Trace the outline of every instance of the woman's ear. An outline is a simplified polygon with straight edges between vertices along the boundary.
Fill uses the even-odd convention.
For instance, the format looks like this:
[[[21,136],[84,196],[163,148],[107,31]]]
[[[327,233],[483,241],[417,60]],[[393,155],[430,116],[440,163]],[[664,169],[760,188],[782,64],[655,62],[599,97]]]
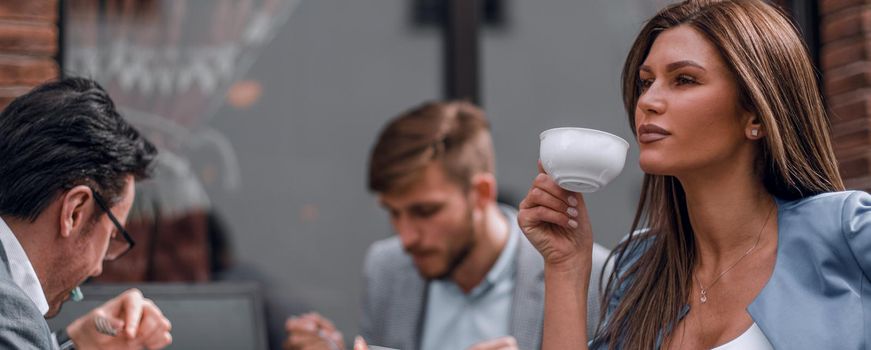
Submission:
[[[766,132],[762,123],[761,118],[754,114],[748,114],[745,118],[745,137],[751,140],[758,140],[763,138],[766,136]]]

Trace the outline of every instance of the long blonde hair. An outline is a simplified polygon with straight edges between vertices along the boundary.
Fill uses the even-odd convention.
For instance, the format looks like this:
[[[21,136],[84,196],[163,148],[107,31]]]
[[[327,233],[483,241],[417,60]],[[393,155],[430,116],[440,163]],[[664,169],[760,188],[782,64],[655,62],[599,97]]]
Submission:
[[[771,5],[759,0],[689,0],[666,7],[646,23],[632,46],[623,68],[623,101],[634,133],[636,104],[642,91],[637,72],[658,35],[669,28],[687,26],[699,32],[716,47],[737,80],[740,105],[758,117],[766,134],[759,147],[756,170],[769,193],[780,198],[790,200],[843,189],[829,136],[829,123],[814,71],[806,49],[795,28],[785,15]],[[618,245],[611,257],[616,262],[603,296],[602,320],[595,334],[595,342],[606,342],[612,348],[651,349],[678,323],[680,309],[686,304],[691,287],[691,274],[696,258],[693,230],[689,222],[684,189],[675,177],[646,174],[632,229],[635,233]],[[618,290],[622,288],[616,307],[606,307]],[[643,246],[645,250],[639,254],[633,250]],[[630,261],[623,258],[638,255],[637,259]]]

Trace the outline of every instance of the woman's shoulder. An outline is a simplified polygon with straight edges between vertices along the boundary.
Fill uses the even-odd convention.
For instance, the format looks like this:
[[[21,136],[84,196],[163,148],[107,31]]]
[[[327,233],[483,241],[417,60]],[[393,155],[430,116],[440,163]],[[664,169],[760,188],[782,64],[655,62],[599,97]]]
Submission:
[[[866,252],[871,251],[871,195],[862,191],[843,191],[826,193],[791,201],[783,201],[779,203],[781,207],[780,222],[781,240],[788,244],[792,242],[800,242],[803,246],[818,247],[836,247],[849,248],[864,271],[871,271],[871,259]]]
[[[645,253],[649,251],[656,243],[656,235],[649,229],[639,229],[623,238],[611,253],[608,262],[613,268],[612,275],[607,277],[608,293],[604,294],[605,319],[602,321],[606,324],[622,299],[632,285],[634,278],[633,273],[634,267]]]
[[[615,258],[620,257],[620,266],[626,266],[632,265],[655,243],[656,235],[652,233],[650,229],[645,228],[643,229],[639,229],[623,238],[614,250],[613,254]]]
[[[639,229],[623,238],[611,253],[608,263],[613,267],[616,278],[609,279],[609,284],[622,280],[623,282],[615,288],[615,296],[620,296],[631,282],[632,278],[626,279],[622,278],[630,275],[630,271],[638,261],[656,242],[656,236],[648,229]]]
[[[797,210],[819,210],[835,212],[850,204],[868,204],[871,200],[871,196],[867,192],[851,190],[849,191],[827,192],[815,195],[792,200],[786,200],[778,199],[778,205],[784,210],[790,211]]]
[[[833,229],[854,230],[850,226],[864,221],[871,220],[871,195],[863,191],[842,191],[838,192],[829,192],[789,201],[778,199],[781,223],[788,225],[792,223],[809,228],[827,224]]]

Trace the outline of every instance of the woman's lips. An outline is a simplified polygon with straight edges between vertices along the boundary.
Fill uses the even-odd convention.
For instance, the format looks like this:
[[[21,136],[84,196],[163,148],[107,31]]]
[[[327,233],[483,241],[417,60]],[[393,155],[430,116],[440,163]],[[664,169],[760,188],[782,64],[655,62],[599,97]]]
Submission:
[[[639,136],[639,141],[643,143],[649,143],[657,141],[666,138],[668,135],[656,133],[644,133]]]
[[[649,143],[661,140],[671,135],[668,131],[656,125],[652,124],[642,124],[638,129],[638,138],[639,142],[644,143]]]

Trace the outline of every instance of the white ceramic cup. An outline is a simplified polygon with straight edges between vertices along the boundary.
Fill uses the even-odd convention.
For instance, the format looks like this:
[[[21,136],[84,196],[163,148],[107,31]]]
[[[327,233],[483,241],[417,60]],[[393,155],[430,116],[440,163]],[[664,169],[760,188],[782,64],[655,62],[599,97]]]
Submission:
[[[564,127],[546,130],[540,134],[540,160],[545,171],[563,188],[570,191],[588,193],[597,191],[616,177],[623,170],[629,146],[625,140],[612,134],[597,130],[582,128]]]

